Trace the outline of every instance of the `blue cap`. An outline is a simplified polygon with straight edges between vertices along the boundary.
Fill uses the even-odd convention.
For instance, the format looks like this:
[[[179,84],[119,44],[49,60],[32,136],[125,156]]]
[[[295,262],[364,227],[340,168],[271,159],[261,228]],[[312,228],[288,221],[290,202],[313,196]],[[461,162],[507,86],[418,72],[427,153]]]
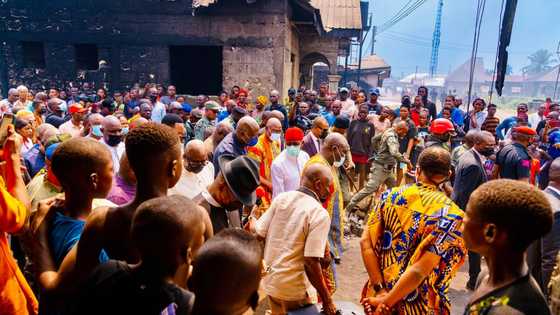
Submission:
[[[50,161],[54,153],[58,147],[61,143],[54,143],[47,147],[45,151],[45,155],[46,159]]]
[[[182,104],[182,110],[188,113],[190,113],[192,110],[192,106],[185,102],[185,103]]]
[[[372,94],[375,95],[379,96],[380,95],[380,91],[379,88],[373,88],[369,89],[369,94],[372,95]]]

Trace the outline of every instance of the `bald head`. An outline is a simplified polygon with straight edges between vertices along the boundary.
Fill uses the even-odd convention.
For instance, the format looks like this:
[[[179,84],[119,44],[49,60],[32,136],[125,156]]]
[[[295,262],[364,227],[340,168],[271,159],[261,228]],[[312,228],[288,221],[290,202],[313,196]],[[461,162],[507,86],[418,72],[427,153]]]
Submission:
[[[404,137],[408,132],[408,125],[406,121],[399,121],[393,125],[393,128],[399,137]]]
[[[246,145],[254,138],[258,135],[259,126],[255,119],[249,116],[243,116],[239,121],[236,128],[235,133],[237,140]]]
[[[110,115],[112,116],[107,116],[103,118],[102,126],[103,138],[106,143],[113,147],[118,145],[122,139],[122,126],[120,121],[117,117]],[[120,140],[116,141],[120,136]]]
[[[195,139],[188,142],[185,148],[185,151],[184,155],[187,156],[195,155],[199,155],[201,156],[206,154],[205,149],[205,147],[203,141],[196,139]]]
[[[121,126],[120,120],[116,117],[111,115],[112,116],[107,116],[103,118],[102,124],[103,128],[107,129],[112,128],[120,128]]]
[[[93,113],[88,117],[88,121],[90,124],[91,125],[101,125],[103,122],[104,118],[101,114],[97,113]]]
[[[274,117],[281,121],[285,120],[283,119],[285,118],[283,113],[278,110],[275,110],[271,111],[272,118],[273,117]]]
[[[329,182],[333,182],[333,177],[331,169],[325,165],[316,163],[312,164],[305,168],[302,174],[301,186],[314,190],[314,184],[317,180]]]
[[[556,158],[551,164],[549,172],[549,177],[550,181],[557,185],[555,186],[560,186],[560,158]]]
[[[134,121],[130,123],[130,129],[132,129],[140,126],[144,124],[149,122],[149,120],[145,118],[141,117],[138,118],[134,120]]]
[[[344,158],[347,154],[350,148],[347,140],[345,136],[339,133],[330,133],[325,139],[323,144],[321,148],[321,154],[332,166],[336,162]]]
[[[272,117],[267,122],[266,127],[269,128],[281,128],[282,126],[282,125],[279,119]]]
[[[467,147],[470,148],[475,144],[476,140],[476,139],[480,137],[480,131],[473,129],[468,131],[463,140]]]

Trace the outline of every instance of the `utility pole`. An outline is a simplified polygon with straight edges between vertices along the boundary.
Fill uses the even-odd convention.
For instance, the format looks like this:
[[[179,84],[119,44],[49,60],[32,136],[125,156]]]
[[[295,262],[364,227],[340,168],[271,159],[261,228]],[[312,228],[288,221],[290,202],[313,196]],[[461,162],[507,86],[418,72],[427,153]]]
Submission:
[[[558,66],[558,71],[555,84],[553,99],[553,101],[556,101],[556,97],[557,93],[559,80],[560,76],[560,62]],[[557,50],[556,52],[560,61],[560,40],[558,44]]]
[[[377,26],[373,26],[372,29],[372,38],[371,51],[371,55],[374,55],[375,53],[375,44],[376,40]]]

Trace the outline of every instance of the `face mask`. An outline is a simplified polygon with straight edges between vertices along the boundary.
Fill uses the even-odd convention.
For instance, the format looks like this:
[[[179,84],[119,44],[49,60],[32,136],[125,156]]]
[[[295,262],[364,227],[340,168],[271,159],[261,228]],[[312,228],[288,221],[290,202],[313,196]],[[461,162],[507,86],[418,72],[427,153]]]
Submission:
[[[492,156],[495,152],[494,148],[484,148],[479,151],[480,154],[486,157],[488,157]]]
[[[258,137],[253,137],[255,138],[250,139],[248,143],[247,142],[247,146],[251,147],[256,145],[258,142]]]
[[[102,137],[103,135],[102,131],[101,130],[101,125],[92,125],[92,132],[91,130],[92,135],[93,135],[97,137]]]
[[[273,141],[279,141],[281,137],[281,134],[279,133],[271,133],[270,139]]]
[[[287,146],[286,150],[288,155],[294,157],[298,157],[301,150],[300,146]]]
[[[107,144],[112,147],[114,147],[118,145],[122,140],[122,135],[109,135],[107,140]]]
[[[66,112],[67,110],[67,104],[64,102],[60,104],[59,108],[61,112]]]
[[[339,168],[337,167],[341,167],[344,164],[346,156],[345,156],[341,154],[340,153],[338,149],[336,150],[340,156],[340,159],[338,161],[334,161],[333,166]]]
[[[123,127],[122,130],[122,134],[124,135],[128,134],[129,130],[129,128],[127,127]]]
[[[319,137],[321,139],[325,139],[328,135],[328,130],[322,130],[322,132]]]

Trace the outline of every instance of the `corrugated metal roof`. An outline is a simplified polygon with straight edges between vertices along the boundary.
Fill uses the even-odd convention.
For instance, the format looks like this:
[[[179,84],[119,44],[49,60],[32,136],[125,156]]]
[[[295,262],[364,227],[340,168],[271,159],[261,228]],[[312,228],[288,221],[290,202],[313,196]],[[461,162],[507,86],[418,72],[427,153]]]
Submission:
[[[203,7],[207,7],[212,4],[216,3],[219,0],[193,0],[192,5],[193,8]]]
[[[360,0],[311,0],[311,5],[320,10],[321,19],[326,30],[328,32],[334,29],[343,29],[362,30],[362,20],[361,15]]]

